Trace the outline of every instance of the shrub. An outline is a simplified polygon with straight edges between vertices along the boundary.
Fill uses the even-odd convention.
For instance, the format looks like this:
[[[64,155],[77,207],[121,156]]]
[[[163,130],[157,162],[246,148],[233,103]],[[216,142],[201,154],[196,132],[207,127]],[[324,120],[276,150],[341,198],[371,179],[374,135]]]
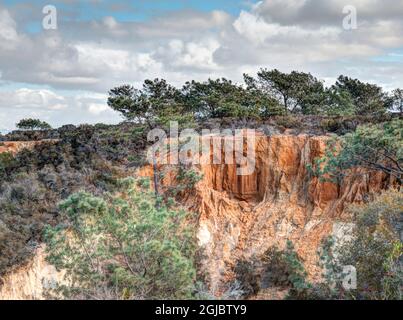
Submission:
[[[0,178],[3,180],[7,173],[7,170],[15,164],[15,159],[11,152],[5,152],[4,153],[0,153]]]
[[[402,299],[403,268],[402,263],[403,246],[400,236],[402,232],[403,195],[400,191],[391,189],[379,195],[370,203],[350,206],[349,211],[354,215],[355,227],[350,240],[336,246],[332,238],[325,239],[320,250],[320,260],[319,265],[324,269],[323,282],[312,284],[300,291],[297,295],[290,289],[291,297],[301,299],[333,299],[398,300]],[[342,266],[355,266],[357,276],[357,289],[345,290],[342,285],[343,277]]]
[[[313,286],[306,281],[307,274],[299,257],[295,250],[291,241],[287,241],[286,249],[281,251],[276,248],[272,248],[265,252],[262,256],[253,258],[249,261],[241,260],[236,264],[234,271],[236,275],[236,281],[240,284],[240,288],[246,297],[256,294],[263,288],[276,287],[289,288],[288,298],[293,299],[302,299],[307,297],[309,291]]]
[[[403,177],[403,120],[397,119],[385,123],[374,125],[363,125],[358,127],[355,132],[347,134],[340,138],[330,140],[324,157],[315,160],[315,164],[313,170],[316,175],[323,176],[327,174],[332,178],[340,182],[347,170],[358,166],[375,171],[380,171],[393,177],[401,184]]]
[[[278,116],[275,121],[277,125],[282,126],[286,128],[299,128],[301,125],[301,119],[300,119],[296,116],[289,115],[287,116]]]
[[[240,289],[243,293],[244,297],[249,297],[259,292],[261,288],[261,277],[260,273],[256,269],[256,261],[239,260],[235,265],[234,272],[236,276],[236,282],[239,283]]]
[[[323,119],[320,123],[320,127],[325,131],[331,132],[335,132],[341,129],[343,125],[341,121],[339,119],[335,118],[331,118],[327,119]]]
[[[340,248],[341,262],[344,265],[352,265],[356,267],[357,271],[357,285],[356,298],[363,299],[393,299],[402,300],[403,269],[402,260],[403,249],[401,236],[403,229],[402,223],[403,217],[403,194],[398,190],[389,190],[376,197],[373,202],[362,205],[354,205],[349,208],[356,218],[357,222],[353,235],[353,239]]]
[[[189,214],[180,210],[170,210],[163,206],[151,190],[145,190],[133,179],[120,180],[119,193],[100,198],[84,192],[76,193],[60,204],[60,206],[67,223],[46,229],[46,236],[48,247],[48,259],[57,269],[66,271],[64,283],[58,285],[56,290],[50,294],[67,298],[104,299],[184,299],[192,297],[196,273],[194,265],[195,246],[193,229]]]

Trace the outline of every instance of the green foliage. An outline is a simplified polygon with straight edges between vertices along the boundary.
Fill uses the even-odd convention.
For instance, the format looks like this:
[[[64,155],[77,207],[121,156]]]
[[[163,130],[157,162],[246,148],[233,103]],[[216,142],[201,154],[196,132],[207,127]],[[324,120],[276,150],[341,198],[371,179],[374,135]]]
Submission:
[[[285,115],[287,116],[282,116],[276,117],[276,124],[280,126],[282,126],[286,128],[298,128],[301,126],[301,122],[299,118],[297,116],[291,115]]]
[[[287,246],[285,251],[283,255],[283,258],[285,262],[287,267],[288,279],[291,284],[291,288],[289,291],[289,297],[299,297],[307,290],[311,288],[311,286],[306,280],[307,274],[302,263],[301,262],[299,257],[295,251],[293,245],[291,241],[287,241]]]
[[[13,181],[6,184],[2,181],[0,197],[0,275],[3,275],[6,270],[14,265],[21,263],[30,257],[32,247],[38,239],[38,235],[42,228],[44,223],[51,221],[52,215],[43,210],[47,203],[52,200],[51,193],[47,191],[46,187],[37,180],[35,174],[21,174],[14,176]]]
[[[403,114],[403,89],[398,88],[400,89],[395,89],[392,93],[392,97],[393,109],[401,114]]]
[[[339,182],[346,173],[346,170],[358,166],[373,170],[382,171],[396,178],[399,183],[402,183],[403,165],[403,119],[396,119],[391,121],[377,125],[369,125],[359,126],[355,132],[347,134],[343,137],[329,141],[326,155],[322,158],[316,159],[314,167],[315,174],[319,176],[323,176],[327,175]]]
[[[391,102],[388,96],[382,90],[382,88],[372,84],[362,82],[357,79],[354,79],[341,75],[338,79],[336,83],[332,88],[333,91],[338,92],[348,93],[354,105],[354,113],[357,115],[379,115],[385,113],[390,106]],[[348,101],[348,106],[350,103]]]
[[[259,273],[256,269],[256,265],[255,261],[240,260],[235,264],[234,272],[236,276],[236,280],[240,285],[240,289],[242,291],[244,298],[246,298],[258,293],[261,288],[261,277]]]
[[[254,87],[249,87],[246,89],[233,83],[229,80],[224,78],[215,80],[210,79],[206,82],[200,82],[192,81],[186,83],[182,90],[187,107],[198,117],[203,119],[208,118],[227,117],[231,117],[247,119],[257,119],[261,117],[266,117],[272,115],[281,114],[280,109],[276,102],[273,98],[268,97]]]
[[[194,169],[188,166],[182,165],[166,165],[162,168],[158,169],[157,176],[157,181],[160,182],[159,189],[161,189],[161,194],[167,204],[170,204],[172,200],[182,195],[186,194],[190,194],[194,189],[197,183],[203,179],[203,175]],[[176,177],[172,180],[169,180],[169,183],[164,183],[164,179],[168,176],[169,174],[169,178]]]
[[[393,246],[389,250],[386,259],[383,264],[385,275],[381,280],[382,284],[382,292],[381,297],[388,300],[393,299],[398,300],[402,300],[403,296],[402,288],[403,278],[403,273],[402,264],[401,260],[403,255],[403,245],[402,241],[397,241],[393,243]]]
[[[195,252],[194,231],[190,215],[182,210],[170,210],[156,203],[158,200],[150,190],[143,190],[135,180],[129,178],[121,181],[118,193],[100,198],[84,192],[72,195],[59,206],[66,218],[66,224],[48,228],[46,234],[48,249],[48,260],[60,270],[66,270],[65,282],[59,285],[56,293],[68,298],[107,299],[184,299],[192,297],[195,279],[194,256]]]
[[[3,179],[6,175],[7,169],[14,165],[15,164],[15,160],[13,155],[9,152],[3,152],[5,153],[0,153],[0,178]]]
[[[134,120],[139,123],[143,123],[147,124],[149,128],[162,124],[166,124],[170,121],[178,121],[182,124],[193,120],[185,111],[180,91],[162,79],[145,80],[142,90],[137,89],[129,85],[125,85],[112,89],[109,93],[108,104],[112,109],[121,113],[126,119],[130,121]]]
[[[142,89],[136,89],[128,84],[113,89],[109,92],[108,105],[113,109],[119,112],[128,120],[146,124],[150,127],[161,126],[167,126],[170,121],[178,121],[182,127],[194,127],[194,119],[225,118],[240,118],[244,120],[265,119],[272,116],[285,115],[291,112],[306,115],[345,116],[361,115],[374,116],[379,116],[394,108],[401,111],[403,107],[402,90],[396,89],[391,96],[383,92],[381,87],[344,76],[340,76],[335,84],[329,88],[325,88],[323,82],[309,73],[293,71],[289,73],[284,73],[276,69],[272,70],[262,69],[257,73],[257,78],[244,74],[245,85],[238,85],[225,78],[200,82],[194,80],[186,82],[182,88],[178,89],[170,85],[164,80],[145,80]]]
[[[402,300],[403,268],[402,262],[403,244],[400,238],[401,232],[403,231],[401,223],[403,211],[403,195],[400,191],[391,189],[380,194],[370,203],[350,206],[349,210],[354,216],[355,226],[349,240],[336,246],[333,237],[325,239],[319,252],[320,256],[319,265],[323,270],[323,282],[311,284],[297,294],[291,290],[289,295],[293,298],[321,299]],[[349,290],[343,288],[342,283],[345,276],[342,266],[355,266],[357,276],[357,288]]]
[[[121,113],[126,119],[130,120],[137,119],[141,124],[143,121],[147,114],[147,110],[148,106],[141,102],[144,97],[143,97],[140,91],[129,85],[122,85],[122,86],[111,89],[109,93],[108,104],[112,109]]]
[[[125,139],[126,134],[130,137],[133,126],[122,125],[111,128],[106,128],[96,131],[90,126],[66,126],[53,131],[58,134],[58,141],[41,142],[29,149],[25,149],[17,153],[14,157],[10,154],[4,153],[0,154],[1,161],[0,194],[0,223],[7,232],[2,233],[0,244],[0,275],[30,259],[32,253],[37,243],[42,243],[43,228],[46,224],[58,224],[61,220],[57,207],[59,202],[78,190],[88,190],[97,195],[114,190],[118,179],[132,174],[133,169],[125,165],[128,154],[134,154],[139,147],[137,140]]]
[[[354,205],[350,209],[357,221],[352,240],[343,245],[338,251],[340,252],[340,264],[356,266],[357,272],[357,283],[356,298],[361,299],[383,299],[388,300],[393,299],[402,300],[403,269],[402,260],[403,248],[401,236],[402,231],[403,195],[400,190],[389,190],[376,197],[373,202],[363,205]]]
[[[176,188],[175,193],[180,193],[186,191],[188,192],[194,188],[196,184],[202,180],[203,176],[198,172],[191,168],[186,168],[182,166],[180,166],[177,173],[176,180],[177,185]]]
[[[262,92],[269,96],[274,97],[283,107],[286,114],[289,111],[294,112],[299,111],[305,114],[313,114],[317,112],[318,108],[324,101],[324,90],[323,83],[308,73],[298,72],[294,71],[288,74],[283,73],[276,69],[272,70],[262,69],[257,74],[257,80],[247,75],[244,75],[245,81],[249,87],[257,88]]]
[[[376,196],[369,204],[351,205],[347,210],[353,215],[354,227],[350,235],[337,244],[332,236],[324,239],[318,251],[319,259],[318,265],[323,270],[322,281],[313,283],[308,282],[304,267],[291,242],[287,241],[287,248],[283,251],[272,249],[266,252],[260,259],[249,261],[240,261],[234,269],[243,291],[249,296],[258,293],[262,287],[288,288],[287,299],[299,299],[320,300],[327,299],[402,300],[403,268],[403,245],[401,237],[403,230],[402,222],[403,216],[403,193],[395,188]],[[357,288],[348,290],[342,286],[348,274],[343,273],[343,266],[352,266],[356,268],[357,282]]]
[[[336,132],[341,128],[342,124],[340,120],[341,119],[333,118],[329,118],[327,119],[323,119],[320,123],[320,127],[324,129],[325,131],[330,132]]]
[[[332,88],[326,90],[326,99],[323,108],[323,113],[328,116],[351,116],[355,114],[356,110],[355,106],[354,101],[350,93],[346,90],[339,88],[335,86],[330,87]]]
[[[206,82],[201,83],[195,81],[187,82],[183,88],[184,96],[187,107],[199,117],[202,118],[213,118],[217,117],[228,116],[232,109],[236,107],[238,97],[241,88],[235,85],[229,80],[223,78],[215,80],[210,79]]]
[[[286,250],[280,251],[276,248],[272,248],[265,252],[262,256],[254,258],[248,261],[244,260],[238,261],[234,269],[236,276],[236,281],[240,284],[240,288],[246,297],[256,294],[264,287],[289,288],[288,298],[293,299],[302,299],[306,297],[307,293],[313,286],[306,280],[307,274],[301,261],[298,255],[295,251],[291,241],[287,241]]]
[[[26,118],[28,119],[23,119],[21,120],[16,124],[17,128],[18,128],[22,130],[44,130],[51,129],[51,126],[47,123],[38,119],[34,119]]]

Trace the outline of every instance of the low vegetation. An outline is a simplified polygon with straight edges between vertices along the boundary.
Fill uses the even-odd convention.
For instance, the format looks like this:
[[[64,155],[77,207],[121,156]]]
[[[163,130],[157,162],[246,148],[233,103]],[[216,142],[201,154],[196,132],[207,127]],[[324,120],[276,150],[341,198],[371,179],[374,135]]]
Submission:
[[[87,299],[187,299],[192,297],[196,277],[195,262],[195,218],[182,210],[174,210],[160,204],[158,199],[147,182],[128,178],[118,182],[117,193],[100,198],[84,192],[74,194],[59,205],[65,220],[63,224],[46,230],[46,240],[49,260],[57,269],[66,271],[63,284],[59,284],[52,293],[57,297]]]
[[[349,208],[356,224],[352,240],[339,249],[330,238],[325,241],[320,252],[321,267],[325,270],[324,283],[314,284],[309,282],[301,260],[290,241],[284,251],[273,248],[253,261],[239,261],[234,270],[237,280],[231,290],[237,293],[228,296],[253,296],[266,286],[288,288],[288,299],[401,299],[402,269],[402,195],[401,190],[403,158],[402,88],[386,94],[379,86],[341,75],[333,86],[326,88],[321,80],[308,73],[298,72],[284,73],[277,70],[261,69],[256,76],[244,75],[244,83],[239,84],[226,79],[187,82],[179,89],[162,79],[146,80],[140,90],[125,84],[110,90],[107,104],[124,117],[125,121],[115,126],[101,124],[75,126],[67,125],[57,129],[38,119],[23,119],[16,125],[20,130],[1,137],[0,140],[46,140],[16,154],[0,153],[0,275],[26,262],[40,242],[47,241],[49,263],[66,272],[65,281],[48,293],[51,298],[92,299],[183,299],[199,297],[196,280],[197,256],[195,241],[195,216],[179,209],[178,200],[191,192],[201,176],[189,167],[175,168],[176,182],[175,186],[163,184],[165,171],[156,172],[153,190],[148,183],[135,177],[135,168],[144,164],[147,132],[154,127],[167,128],[170,121],[179,121],[180,128],[255,127],[271,132],[283,132],[287,129],[313,134],[322,133],[338,134],[329,143],[326,155],[309,168],[314,175],[340,182],[348,171],[358,166],[384,173],[398,189],[382,193],[371,202]],[[340,265],[353,265],[357,268],[358,284],[357,290],[345,291],[341,285]]]
[[[324,240],[321,248],[318,253],[319,257],[319,265],[323,271],[323,282],[315,283],[309,282],[301,260],[290,241],[283,252],[273,248],[263,255],[250,261],[239,261],[234,270],[245,298],[258,294],[260,290],[272,287],[286,289],[288,293],[287,299],[314,299],[402,300],[403,266],[402,258],[403,252],[402,234],[403,230],[403,195],[400,190],[391,189],[375,197],[373,201],[359,205],[351,205],[348,209],[355,224],[349,240],[338,245],[332,237]],[[344,288],[343,281],[350,275],[343,273],[343,266],[354,266],[357,275],[356,288]]]
[[[373,171],[381,171],[397,180],[397,184],[401,185],[403,177],[403,119],[396,119],[391,121],[376,125],[367,125],[359,126],[354,132],[347,134],[341,138],[334,139],[329,142],[325,157],[316,160],[315,170],[315,174],[322,176],[328,175],[336,181],[340,181],[349,172],[346,170],[356,167],[366,168]]]

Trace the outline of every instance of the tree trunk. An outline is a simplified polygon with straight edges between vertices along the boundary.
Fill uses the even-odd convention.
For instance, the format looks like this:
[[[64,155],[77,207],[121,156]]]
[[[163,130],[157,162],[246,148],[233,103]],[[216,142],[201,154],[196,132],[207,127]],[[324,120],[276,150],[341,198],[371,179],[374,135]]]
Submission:
[[[154,185],[155,195],[158,196],[159,196],[159,192],[158,177],[158,170],[157,163],[155,157],[155,152],[153,155],[153,175]]]
[[[285,113],[287,116],[288,112],[288,98],[284,96],[283,97],[284,103]]]

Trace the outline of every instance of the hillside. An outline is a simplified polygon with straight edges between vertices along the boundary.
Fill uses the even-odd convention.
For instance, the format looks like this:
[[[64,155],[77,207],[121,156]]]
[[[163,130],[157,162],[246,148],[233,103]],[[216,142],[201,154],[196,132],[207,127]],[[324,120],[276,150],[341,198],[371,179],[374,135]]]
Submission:
[[[354,131],[356,126],[369,120],[361,118],[278,117],[267,122],[249,121],[248,127],[257,129],[257,135],[252,148],[256,158],[253,173],[238,177],[236,164],[217,164],[195,165],[191,168],[200,175],[202,180],[182,190],[174,196],[182,208],[197,213],[198,273],[212,294],[219,297],[229,290],[234,282],[240,283],[247,295],[260,292],[249,280],[252,275],[260,288],[265,289],[275,286],[277,292],[284,290],[284,285],[274,284],[267,280],[262,267],[265,255],[270,249],[285,250],[288,241],[292,241],[296,252],[307,272],[307,280],[314,282],[320,281],[322,272],[318,264],[317,252],[326,238],[331,235],[340,238],[347,236],[356,218],[346,209],[351,203],[364,204],[381,192],[399,184],[397,180],[385,173],[359,168],[348,171],[341,184],[320,180],[307,169],[326,152],[326,142],[335,137],[335,133],[344,134]],[[3,276],[2,298],[39,298],[42,294],[42,276],[49,281],[58,276],[43,259],[43,229],[47,224],[56,225],[66,219],[59,214],[58,203],[77,191],[84,190],[100,196],[115,189],[118,179],[126,177],[146,177],[155,182],[153,165],[146,164],[145,157],[148,143],[138,132],[137,126],[128,123],[117,126],[94,126],[68,127],[41,133],[37,141],[26,141],[34,132],[14,132],[4,138],[23,141],[3,141],[0,147],[3,156],[11,151],[12,156],[2,172],[0,221],[1,257],[0,272]],[[178,168],[161,164],[154,168],[164,173],[159,179],[160,192],[166,193],[178,184]],[[208,121],[212,128],[238,127],[235,119]],[[255,266],[246,275],[242,265],[253,262]],[[220,141],[225,138],[216,136]],[[207,123],[200,123],[201,128]]]

